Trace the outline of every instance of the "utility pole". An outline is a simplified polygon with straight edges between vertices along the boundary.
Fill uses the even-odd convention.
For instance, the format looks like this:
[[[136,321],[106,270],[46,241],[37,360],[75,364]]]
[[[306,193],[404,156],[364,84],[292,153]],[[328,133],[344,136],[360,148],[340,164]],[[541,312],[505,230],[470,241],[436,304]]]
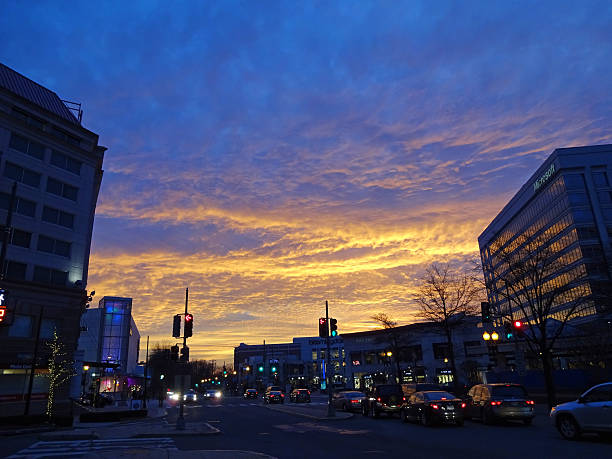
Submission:
[[[13,184],[9,201],[9,206],[5,223],[3,230],[3,240],[2,247],[0,253],[0,280],[4,280],[6,277],[6,262],[7,246],[9,242],[9,238],[12,228],[12,224],[13,208],[15,204],[17,185],[16,180]]]
[[[333,378],[331,374],[331,348],[329,332],[329,322],[328,303],[327,299],[325,304],[326,308],[326,324],[327,328],[326,339],[326,370],[327,380],[326,382],[328,394],[328,417],[335,417],[335,409],[332,404],[332,390]]]
[[[143,402],[143,408],[146,409],[147,407],[147,393],[148,371],[148,361],[149,339],[149,335],[147,335],[146,356],[145,360],[144,377],[144,381]]]
[[[181,390],[179,404],[179,415],[177,419],[176,428],[178,430],[185,430],[184,407],[185,380],[187,367],[187,363],[184,359],[180,364],[183,370],[181,376]],[[188,313],[188,288],[186,288],[185,297],[185,318]],[[187,338],[183,332],[183,348],[185,349],[187,346]],[[187,354],[182,354],[185,356]]]
[[[26,395],[26,398],[24,410],[24,415],[28,416],[29,412],[30,404],[33,386],[33,382],[38,354],[39,342],[40,338],[41,326],[43,318],[43,310],[41,305],[40,309],[35,340],[34,349],[30,371],[28,385],[28,391]]]

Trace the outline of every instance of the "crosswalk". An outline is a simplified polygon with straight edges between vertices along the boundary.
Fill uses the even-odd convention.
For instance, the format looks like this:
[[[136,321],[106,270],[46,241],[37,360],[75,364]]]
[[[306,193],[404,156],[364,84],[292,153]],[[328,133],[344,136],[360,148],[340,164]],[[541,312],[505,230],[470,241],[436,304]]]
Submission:
[[[114,450],[141,449],[153,448],[155,449],[174,450],[178,449],[173,439],[169,438],[126,438],[122,439],[92,440],[56,441],[40,441],[10,456],[9,459],[58,457],[73,457],[86,456],[94,452]]]

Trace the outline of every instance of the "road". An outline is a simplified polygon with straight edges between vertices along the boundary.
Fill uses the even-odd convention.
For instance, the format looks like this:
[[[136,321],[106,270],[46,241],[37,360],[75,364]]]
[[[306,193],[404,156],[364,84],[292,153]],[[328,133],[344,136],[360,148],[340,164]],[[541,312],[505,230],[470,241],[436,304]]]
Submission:
[[[168,439],[134,441],[144,446],[185,450],[247,450],[265,453],[278,458],[405,458],[510,458],[514,459],[581,458],[597,459],[612,456],[612,441],[592,437],[576,442],[564,441],[550,424],[545,414],[536,417],[532,426],[516,424],[485,426],[478,422],[466,422],[463,427],[450,426],[430,427],[401,423],[398,418],[365,418],[358,414],[347,420],[317,420],[277,411],[266,406],[259,400],[245,400],[240,397],[227,397],[218,402],[204,402],[185,407],[186,423],[204,421],[221,430],[219,435],[179,437]],[[49,445],[38,445],[35,436],[4,437],[4,454],[9,455],[21,450],[21,457]],[[314,416],[325,411],[325,397],[315,396],[311,405],[299,404],[301,409],[307,408]],[[84,457],[88,446],[76,443],[57,446],[66,451],[83,451]],[[168,432],[173,432],[177,414],[176,407],[168,410]],[[104,445],[122,447],[123,441],[108,440]],[[285,403],[283,409],[292,409],[293,404]]]
[[[186,409],[186,421],[206,420],[222,431],[223,435],[211,436],[203,438],[175,438],[178,449],[243,449],[261,452],[280,458],[388,458],[393,457],[430,458],[473,458],[478,457],[523,459],[532,458],[594,458],[612,457],[612,441],[603,441],[596,437],[578,442],[570,442],[562,439],[554,428],[550,426],[546,415],[538,416],[530,427],[517,424],[487,426],[477,422],[466,422],[463,427],[448,426],[432,427],[401,423],[397,417],[376,419],[364,418],[358,413],[351,419],[332,421],[318,421],[270,410],[258,402],[229,397],[217,405],[206,405]],[[319,396],[313,398],[313,403],[324,405],[325,399]],[[174,409],[169,416],[170,423],[176,418]]]

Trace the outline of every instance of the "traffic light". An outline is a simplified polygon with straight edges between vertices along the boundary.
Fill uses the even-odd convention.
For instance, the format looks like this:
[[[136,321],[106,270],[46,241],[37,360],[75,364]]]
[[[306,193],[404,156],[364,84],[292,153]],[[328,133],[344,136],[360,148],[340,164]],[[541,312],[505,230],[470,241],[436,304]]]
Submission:
[[[338,330],[337,324],[337,320],[333,318],[330,318],[329,320],[330,334],[331,337],[335,337],[339,335],[338,334],[337,328]]]
[[[187,346],[183,346],[181,349],[181,361],[188,362],[189,360],[189,349]]]
[[[180,331],[181,327],[181,316],[182,315],[178,314],[174,316],[173,321],[173,331],[172,336],[177,338],[180,337],[181,333]]]
[[[522,337],[524,333],[522,321],[518,320],[515,320],[512,325],[516,334],[516,336]]]
[[[177,361],[179,356],[179,346],[177,345],[173,345],[175,346],[171,346],[170,351],[170,356],[171,360]]]
[[[272,373],[276,373],[277,371],[277,367],[275,366],[273,366],[270,368],[271,372]]]
[[[184,333],[184,337],[191,337],[193,333],[193,315],[189,313],[185,315]]]
[[[508,322],[505,322],[504,324],[504,328],[507,340],[508,339],[512,339],[514,336],[514,331],[512,326],[513,325]]]
[[[319,321],[319,337],[324,338],[328,337],[328,328],[327,319],[325,318],[320,318]]]
[[[261,364],[259,364],[258,367],[258,372],[263,373],[264,370],[264,366]]]
[[[489,323],[491,322],[490,303],[488,302],[481,302],[481,309],[482,323]]]

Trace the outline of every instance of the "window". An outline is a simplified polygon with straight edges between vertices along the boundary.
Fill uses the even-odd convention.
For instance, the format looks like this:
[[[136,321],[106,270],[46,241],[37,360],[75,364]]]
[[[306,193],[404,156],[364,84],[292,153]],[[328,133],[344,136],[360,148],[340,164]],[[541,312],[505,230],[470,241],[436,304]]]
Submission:
[[[565,185],[567,190],[585,189],[584,183],[584,179],[582,174],[565,174],[564,177]]]
[[[26,271],[27,265],[23,263],[21,263],[14,261],[8,261],[7,266],[7,278],[11,279],[20,280],[25,280],[26,275]]]
[[[597,193],[598,199],[601,204],[611,204],[612,202],[612,194],[608,191],[598,191]]]
[[[34,217],[36,209],[36,203],[16,196],[13,207],[13,212],[30,217]],[[9,206],[10,199],[10,195],[6,193],[0,193],[0,209],[8,210]]]
[[[36,158],[40,160],[44,160],[44,153],[45,147],[38,143],[27,139],[14,133],[11,133],[11,137],[9,145],[12,149],[16,150]]]
[[[80,145],[80,139],[76,137],[61,129],[54,126],[51,130],[50,133],[56,137],[74,145]]]
[[[9,162],[7,161],[5,165],[4,175],[11,179],[25,184],[31,186],[35,188],[39,188],[40,184],[41,174],[38,173]]]
[[[433,347],[434,357],[436,359],[443,359],[448,357],[448,347],[447,343],[433,343]]]
[[[52,339],[53,337],[54,330],[56,330],[58,335],[61,335],[61,328],[62,320],[58,319],[43,318],[41,325],[41,332],[40,337],[43,339]]]
[[[581,240],[592,239],[597,239],[598,237],[598,233],[595,227],[580,227],[578,228],[577,229],[578,236]]]
[[[51,156],[51,164],[58,167],[78,175],[80,175],[80,172],[82,163],[68,156],[54,150],[53,149]]]
[[[573,217],[575,222],[580,223],[584,223],[591,222],[593,221],[593,217],[592,212],[590,209],[577,209],[572,212]]]
[[[32,336],[32,332],[33,316],[17,314],[14,317],[13,322],[9,328],[8,335],[11,337],[15,337],[28,338]]]
[[[55,179],[49,177],[47,181],[47,187],[46,191],[53,194],[75,201],[77,200],[78,188],[67,184]]]
[[[67,272],[62,271],[50,268],[43,267],[39,266],[35,266],[33,280],[37,282],[56,285],[65,285],[67,280]]]
[[[13,229],[11,236],[10,243],[14,245],[26,248],[30,247],[31,238],[32,234],[28,232],[16,229]]]
[[[13,115],[22,120],[28,124],[37,128],[38,129],[42,130],[45,122],[37,118],[32,116],[25,112],[15,107],[14,107],[12,111]]]
[[[605,221],[610,222],[612,221],[612,208],[608,208],[602,207],[602,209],[601,210]]]
[[[74,228],[74,215],[57,209],[46,206],[44,206],[42,216],[42,220],[49,223],[55,224],[66,227],[72,229]]]
[[[568,194],[568,196],[570,205],[575,206],[579,206],[588,205],[589,203],[587,198],[586,193],[574,193],[576,192]]]
[[[593,172],[592,175],[593,180],[596,187],[599,188],[608,187],[609,185],[606,172]]]

